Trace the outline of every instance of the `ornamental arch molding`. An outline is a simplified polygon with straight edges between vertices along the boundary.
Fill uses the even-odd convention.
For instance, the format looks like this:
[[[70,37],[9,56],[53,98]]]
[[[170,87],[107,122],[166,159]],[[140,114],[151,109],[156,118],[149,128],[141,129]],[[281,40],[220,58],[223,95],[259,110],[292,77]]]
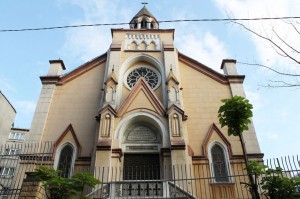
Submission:
[[[136,54],[130,57],[125,61],[124,61],[119,70],[118,78],[119,82],[124,82],[124,75],[131,65],[132,66],[134,63],[139,62],[145,62],[152,66],[157,70],[160,72],[161,78],[161,82],[166,82],[166,78],[164,66],[159,60],[154,57],[147,54],[141,53],[137,54]],[[117,90],[118,90],[116,98],[117,100],[117,107],[119,107],[121,103],[122,92],[123,86],[122,84],[118,84],[117,86]],[[163,105],[166,106],[167,102],[167,96],[166,92],[163,92]],[[162,83],[161,86],[162,86],[162,90],[165,91],[166,89],[166,85]]]
[[[116,129],[116,132],[114,138],[116,140],[118,140],[119,146],[123,148],[123,150],[124,150],[127,144],[128,143],[132,142],[137,141],[136,143],[141,144],[146,141],[141,138],[134,138],[134,133],[133,133],[129,131],[135,128],[143,128],[149,131],[150,132],[143,136],[148,137],[153,134],[154,135],[155,133],[155,136],[151,141],[152,144],[159,145],[159,147],[164,148],[170,147],[169,138],[169,136],[166,128],[162,121],[156,116],[146,112],[141,112],[137,113],[134,113],[127,116],[120,122]],[[139,139],[140,140],[135,140],[135,139]]]

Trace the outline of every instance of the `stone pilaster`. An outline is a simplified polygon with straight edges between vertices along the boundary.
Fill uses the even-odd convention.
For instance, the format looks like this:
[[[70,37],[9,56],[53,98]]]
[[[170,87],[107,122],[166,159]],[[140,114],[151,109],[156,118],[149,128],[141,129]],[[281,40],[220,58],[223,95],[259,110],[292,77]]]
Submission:
[[[64,64],[62,60],[51,60],[50,62],[50,66],[49,71],[47,76],[41,76],[40,78],[43,85],[42,88],[41,92],[35,111],[30,130],[28,138],[28,141],[36,142],[40,142],[42,138],[46,124],[47,119],[53,97],[55,91],[56,85],[60,77],[62,70],[66,70]]]
[[[239,96],[246,97],[245,91],[244,90],[243,83],[245,76],[243,75],[239,75],[236,68],[236,60],[228,59],[226,59],[222,61],[221,69],[223,69],[224,73],[226,76],[228,80],[230,87],[232,96]],[[249,126],[249,130],[244,132],[243,135],[245,141],[247,152],[248,153],[261,153],[257,138],[253,123],[253,120]]]

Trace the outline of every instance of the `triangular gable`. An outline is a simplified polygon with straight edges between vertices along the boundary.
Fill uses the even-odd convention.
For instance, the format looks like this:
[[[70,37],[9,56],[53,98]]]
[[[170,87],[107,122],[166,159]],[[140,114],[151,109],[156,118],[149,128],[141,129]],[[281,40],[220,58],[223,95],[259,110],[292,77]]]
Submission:
[[[56,141],[54,145],[55,147],[55,148],[59,146],[65,137],[69,134],[71,134],[72,137],[77,147],[77,155],[79,155],[81,150],[81,146],[78,139],[77,138],[76,134],[71,124],[70,124],[61,135]]]
[[[167,80],[166,84],[167,83],[168,85],[168,82],[172,80],[173,81],[174,81],[178,86],[179,82],[175,76],[172,70],[169,72],[169,74]]]
[[[225,144],[227,148],[229,155],[230,159],[232,156],[232,150],[230,142],[228,140],[215,124],[216,123],[213,123],[210,128],[204,140],[202,147],[203,156],[207,158],[208,157],[208,153],[207,148],[211,137],[213,133],[217,133],[217,134]]]
[[[118,84],[118,82],[114,72],[114,70],[113,70],[107,79],[105,83],[106,84],[107,84],[111,81],[115,83],[113,84]]]
[[[214,70],[195,60],[179,52],[178,53],[178,57],[179,61],[180,61],[191,67],[196,70],[219,82],[223,84],[229,84],[229,82],[226,76],[217,72]]]
[[[123,102],[120,107],[118,111],[118,115],[120,116],[124,114],[130,107],[137,98],[142,97],[146,98],[147,102],[143,102],[146,103],[150,103],[152,107],[155,111],[156,112],[161,115],[165,115],[165,109],[161,102],[160,101],[154,93],[151,88],[146,81],[142,78],[140,78],[130,93],[127,97]],[[139,108],[143,108],[146,106],[143,106]]]
[[[168,114],[172,111],[170,110],[174,110],[178,113],[182,115],[182,120],[184,121],[188,119],[188,116],[184,114],[186,113],[180,108],[179,108],[177,105],[173,104],[168,108],[167,112]]]
[[[116,117],[117,117],[117,113],[113,107],[109,104],[106,105],[106,106],[102,108],[99,112],[99,114],[102,114],[106,112],[110,112],[112,114]]]
[[[72,80],[85,73],[94,68],[100,64],[104,63],[106,61],[107,57],[107,53],[105,53],[93,59],[92,60],[85,63],[80,66],[72,71],[66,74],[59,78],[57,85],[62,85]]]

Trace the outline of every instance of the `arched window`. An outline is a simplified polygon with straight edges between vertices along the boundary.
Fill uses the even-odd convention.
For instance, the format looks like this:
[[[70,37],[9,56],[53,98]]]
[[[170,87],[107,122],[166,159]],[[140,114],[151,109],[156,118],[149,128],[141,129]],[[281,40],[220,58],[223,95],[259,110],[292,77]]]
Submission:
[[[145,42],[141,42],[139,46],[139,50],[146,50],[147,45],[146,44]]]
[[[213,173],[215,182],[229,182],[229,175],[227,163],[226,159],[225,152],[221,146],[217,144],[215,144],[211,149],[211,158]]]
[[[147,29],[147,22],[145,18],[143,18],[141,22],[141,29]]]
[[[133,41],[130,45],[130,50],[137,50],[137,44],[134,42]]]
[[[149,45],[148,50],[156,50],[156,46],[154,42],[151,42]]]
[[[60,153],[58,165],[57,169],[61,171],[62,171],[61,176],[66,178],[70,177],[71,171],[73,160],[73,156],[74,150],[72,146],[68,144],[62,148],[62,149]]]

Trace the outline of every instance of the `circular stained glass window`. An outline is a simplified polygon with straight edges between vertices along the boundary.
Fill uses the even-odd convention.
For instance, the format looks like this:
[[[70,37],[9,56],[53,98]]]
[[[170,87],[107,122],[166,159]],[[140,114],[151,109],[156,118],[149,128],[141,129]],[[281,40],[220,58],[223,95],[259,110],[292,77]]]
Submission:
[[[126,78],[126,82],[125,82],[128,88],[133,88],[139,79],[139,78],[143,77],[148,84],[149,84],[152,89],[156,89],[160,83],[160,76],[158,71],[152,68],[147,67],[143,66],[139,66],[141,67],[137,67],[127,72],[127,75],[125,75]]]

